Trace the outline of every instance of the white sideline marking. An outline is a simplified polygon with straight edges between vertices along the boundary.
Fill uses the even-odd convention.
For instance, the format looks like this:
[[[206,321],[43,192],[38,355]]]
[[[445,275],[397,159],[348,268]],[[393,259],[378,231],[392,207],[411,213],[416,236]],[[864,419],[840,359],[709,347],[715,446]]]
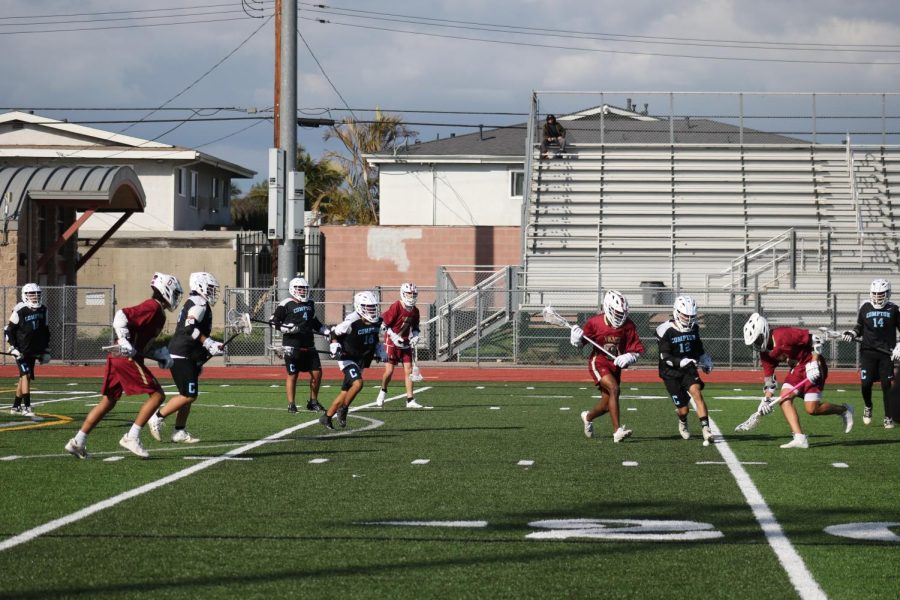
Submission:
[[[107,458],[103,459],[103,462],[116,462],[124,459],[124,456],[120,455],[114,455],[116,456],[111,456]]]
[[[251,457],[230,457],[225,460],[238,461],[251,461],[254,459]],[[197,456],[186,456],[182,458],[185,460],[206,460],[211,457]]]
[[[416,459],[411,462],[411,464],[416,465],[425,465],[429,463],[431,461],[428,459]]]
[[[841,462],[837,462],[832,464],[833,467],[838,468],[847,468],[850,466],[846,463]]]
[[[570,407],[560,407],[559,411],[560,410],[562,411],[566,411],[570,410]]]
[[[775,554],[801,600],[826,600],[827,596],[815,580],[802,559],[786,535],[749,475],[730,447],[716,423],[711,418],[709,422],[711,430],[718,440],[715,446],[727,465]]]
[[[638,466],[639,463],[635,461],[623,461],[622,465],[626,467],[634,467]]]
[[[10,455],[8,456],[0,457],[0,461],[12,461],[21,458],[21,456],[17,455]]]
[[[490,410],[499,410],[502,408],[499,406],[492,406],[491,405]]]
[[[313,458],[315,459],[311,459],[307,462],[310,464],[323,464],[329,462],[329,458]]]
[[[382,521],[380,522],[363,522],[357,523],[363,525],[377,525],[400,526],[442,527],[457,528],[483,528],[488,526],[488,521]]]
[[[475,390],[476,389],[481,390],[485,389],[485,386],[476,386]]]
[[[626,411],[636,411],[639,410],[635,407],[627,407]]]
[[[238,456],[256,448],[267,444],[305,428],[319,424],[318,418],[295,425],[256,441],[231,450],[219,456],[208,459],[164,477],[106,499],[69,514],[0,541],[0,552],[10,549],[35,539],[45,534],[88,517],[103,510],[117,505],[129,499],[142,495],[199,472],[233,457]],[[376,406],[374,402],[354,408],[350,408],[351,412]],[[426,387],[419,389],[420,393],[431,389],[431,387]]]
[[[694,464],[701,465],[726,465],[730,463],[724,461],[698,461]],[[745,461],[738,463],[744,465],[767,465],[767,462],[757,461]],[[719,443],[725,443],[723,442],[716,442]]]
[[[517,466],[533,466],[535,461],[531,460],[527,460],[523,459],[523,460],[518,461]]]

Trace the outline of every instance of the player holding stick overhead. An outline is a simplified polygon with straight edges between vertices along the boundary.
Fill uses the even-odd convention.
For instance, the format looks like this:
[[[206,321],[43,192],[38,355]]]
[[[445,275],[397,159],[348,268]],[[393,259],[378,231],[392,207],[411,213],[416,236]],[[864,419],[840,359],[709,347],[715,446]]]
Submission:
[[[177,412],[174,431],[170,440],[176,443],[195,443],[201,441],[187,432],[186,425],[192,405],[199,395],[199,377],[202,371],[202,366],[210,357],[223,353],[223,343],[212,338],[212,308],[218,299],[219,281],[209,272],[195,272],[190,275],[191,294],[185,303],[179,316],[175,331],[169,344],[169,351],[173,360],[170,369],[179,393],[156,411],[149,421],[150,434],[158,441],[162,441],[161,432],[166,417]]]
[[[286,389],[289,412],[294,413],[298,411],[295,401],[296,387],[300,372],[310,373],[310,393],[306,408],[311,411],[322,411],[326,409],[317,401],[322,375],[321,362],[314,341],[314,334],[329,335],[331,331],[317,319],[315,312],[315,302],[309,299],[309,285],[304,277],[296,277],[289,282],[289,292],[291,297],[284,300],[277,306],[270,320],[271,325],[282,332],[283,353],[286,372]]]
[[[49,349],[50,335],[47,319],[47,309],[42,302],[42,290],[37,283],[28,283],[23,286],[21,293],[21,301],[14,306],[5,330],[5,335],[11,354],[15,358],[19,376],[16,387],[14,403],[11,409],[12,413],[32,417],[34,413],[31,406],[30,383],[34,378],[35,363],[38,359],[41,364],[48,364],[52,358]]]
[[[382,327],[385,331],[384,343],[387,359],[380,390],[376,399],[376,406],[383,407],[387,394],[387,390],[397,364],[402,364],[404,371],[407,408],[423,408],[414,400],[412,375],[413,357],[413,349],[419,342],[419,332],[420,314],[416,305],[418,293],[414,283],[403,283],[400,292],[400,299],[394,302],[382,315],[383,322]]]
[[[802,432],[797,411],[793,404],[793,398],[803,397],[805,410],[810,415],[815,416],[835,414],[841,417],[845,433],[849,433],[853,425],[853,409],[849,404],[837,405],[822,402],[822,394],[827,376],[827,366],[821,354],[823,338],[804,329],[786,327],[770,328],[768,321],[761,314],[753,313],[745,324],[743,330],[745,344],[759,352],[765,378],[764,390],[765,396],[759,407],[760,414],[767,414],[774,409],[774,403],[767,402],[777,391],[776,368],[783,362],[787,362],[790,370],[782,386],[782,411],[793,434],[793,440],[780,446],[782,448],[808,448],[808,436]]]
[[[601,398],[592,409],[581,413],[585,436],[593,437],[593,420],[609,412],[613,430],[613,441],[617,443],[630,436],[632,432],[620,424],[618,399],[620,392],[621,371],[635,363],[645,349],[638,335],[633,321],[628,318],[629,305],[626,298],[619,291],[611,290],[606,293],[602,305],[602,313],[591,317],[585,324],[583,329],[576,325],[571,328],[570,341],[573,346],[580,347],[588,340],[594,345],[588,361],[588,369],[601,394]]]
[[[350,405],[363,387],[362,373],[377,355],[381,361],[385,359],[383,346],[379,342],[381,321],[377,298],[372,291],[364,291],[356,294],[354,298],[354,311],[348,314],[343,321],[332,328],[330,349],[332,357],[338,358],[338,365],[344,376],[341,391],[324,414],[320,416],[319,422],[328,429],[334,429],[332,418],[337,415],[340,427],[346,426],[346,420]]]
[[[849,342],[857,341],[861,344],[860,363],[861,393],[864,402],[863,423],[868,426],[871,422],[873,409],[872,394],[875,381],[880,381],[882,392],[884,411],[884,428],[894,428],[894,423],[892,418],[890,389],[894,378],[894,361],[900,361],[900,343],[897,343],[897,333],[900,329],[900,308],[890,300],[891,283],[884,279],[875,279],[870,286],[870,298],[860,306],[856,325],[851,329],[843,332],[842,339]]]
[[[151,281],[152,297],[139,304],[116,311],[112,325],[118,340],[118,350],[108,354],[106,364],[100,402],[90,410],[79,431],[65,446],[66,451],[81,459],[89,458],[86,449],[87,436],[92,430],[116,404],[121,396],[145,393],[149,396],[140,409],[131,429],[120,440],[120,445],[140,457],[145,458],[150,455],[143,447],[139,437],[141,429],[163,402],[164,393],[157,379],[145,366],[143,353],[149,345],[161,332],[166,320],[163,310],[174,311],[180,302],[182,288],[176,277],[162,273],[155,273]],[[169,368],[171,362],[167,348],[161,348],[154,356],[162,368]]]
[[[679,434],[686,440],[690,438],[687,422],[690,399],[694,400],[705,446],[711,442],[713,437],[709,425],[708,411],[702,395],[704,384],[698,373],[698,366],[706,373],[712,372],[713,364],[711,356],[705,352],[700,336],[697,318],[697,305],[691,296],[680,296],[674,301],[673,318],[659,325],[656,330],[659,354],[659,374],[676,407]]]

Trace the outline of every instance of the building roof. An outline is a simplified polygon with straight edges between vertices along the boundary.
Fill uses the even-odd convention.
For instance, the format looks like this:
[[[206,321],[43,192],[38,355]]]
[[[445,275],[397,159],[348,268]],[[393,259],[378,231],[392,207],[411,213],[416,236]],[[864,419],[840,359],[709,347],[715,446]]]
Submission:
[[[518,162],[525,161],[527,127],[524,122],[507,127],[487,130],[402,147],[391,153],[380,153],[370,156],[373,163],[412,160],[447,160],[466,157],[470,160],[508,159]],[[567,130],[567,143],[572,144],[601,144],[601,122],[604,144],[670,144],[670,120],[604,105],[557,117]],[[807,141],[744,127],[742,140],[739,127],[715,120],[686,117],[672,120],[671,127],[675,143],[684,144],[807,144]]]
[[[32,130],[45,130],[60,135],[58,143],[53,144],[7,143],[0,135],[0,160],[7,158],[23,158],[70,159],[76,162],[97,162],[109,160],[124,161],[146,160],[179,162],[186,161],[203,163],[226,171],[236,178],[252,178],[256,172],[225,160],[196,150],[119,134],[18,111],[0,114],[0,134],[11,131],[11,124],[20,123]]]

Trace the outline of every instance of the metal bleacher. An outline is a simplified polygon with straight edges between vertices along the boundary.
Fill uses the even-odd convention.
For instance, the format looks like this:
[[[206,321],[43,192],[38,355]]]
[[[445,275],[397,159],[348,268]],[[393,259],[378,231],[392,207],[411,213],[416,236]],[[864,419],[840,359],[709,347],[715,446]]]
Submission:
[[[524,211],[523,265],[526,290],[573,288],[635,288],[642,282],[660,282],[669,288],[733,289],[737,287],[824,289],[826,272],[840,276],[826,278],[830,289],[861,289],[876,273],[887,276],[900,272],[897,235],[900,220],[894,199],[900,196],[900,148],[888,146],[852,146],[799,143],[757,144],[613,144],[579,143],[572,141],[561,159],[539,160],[536,147],[532,156],[530,191]],[[790,231],[792,273],[789,281],[779,275],[777,260],[772,261],[771,274],[761,267],[749,279],[747,270],[735,278],[735,264],[746,270],[749,259],[769,256],[754,250]],[[587,293],[584,302],[594,302],[596,293]]]

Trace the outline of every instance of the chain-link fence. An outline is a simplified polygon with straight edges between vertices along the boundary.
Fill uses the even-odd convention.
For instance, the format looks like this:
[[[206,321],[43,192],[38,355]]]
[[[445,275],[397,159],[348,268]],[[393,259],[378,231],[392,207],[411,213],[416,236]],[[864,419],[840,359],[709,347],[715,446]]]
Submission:
[[[42,302],[48,309],[48,324],[51,335],[51,354],[54,360],[73,363],[99,363],[105,361],[105,352],[100,348],[112,342],[113,334],[111,325],[115,311],[115,288],[62,286],[61,287],[42,287]],[[16,304],[21,301],[20,287],[2,286],[0,298],[2,314],[8,320]],[[11,364],[15,362],[13,357],[4,355],[2,364]],[[8,352],[8,344],[4,336],[3,351]]]

